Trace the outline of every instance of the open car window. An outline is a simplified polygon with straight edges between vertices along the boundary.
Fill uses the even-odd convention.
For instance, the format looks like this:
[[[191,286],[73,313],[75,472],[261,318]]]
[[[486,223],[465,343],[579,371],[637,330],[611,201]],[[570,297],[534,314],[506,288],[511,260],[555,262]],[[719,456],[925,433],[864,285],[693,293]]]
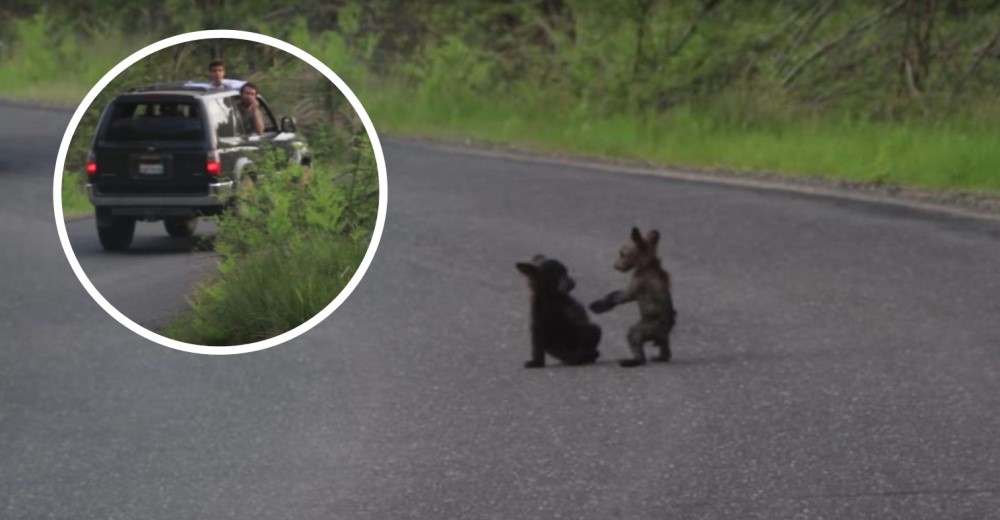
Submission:
[[[237,130],[244,136],[253,135],[252,127],[250,122],[244,120],[242,112],[239,108],[242,102],[241,97],[237,95],[226,98],[226,105],[232,107],[232,111],[235,117]],[[264,133],[273,132],[278,132],[278,128],[272,113],[264,100],[258,97],[264,124]]]

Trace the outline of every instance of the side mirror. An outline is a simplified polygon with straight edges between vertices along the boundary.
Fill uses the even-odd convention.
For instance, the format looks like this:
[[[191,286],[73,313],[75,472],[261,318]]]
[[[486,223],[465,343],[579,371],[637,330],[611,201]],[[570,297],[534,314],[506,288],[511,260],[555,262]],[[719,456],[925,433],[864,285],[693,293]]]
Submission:
[[[284,116],[281,120],[281,131],[284,132],[292,133],[296,132],[296,122],[294,118],[288,116]]]

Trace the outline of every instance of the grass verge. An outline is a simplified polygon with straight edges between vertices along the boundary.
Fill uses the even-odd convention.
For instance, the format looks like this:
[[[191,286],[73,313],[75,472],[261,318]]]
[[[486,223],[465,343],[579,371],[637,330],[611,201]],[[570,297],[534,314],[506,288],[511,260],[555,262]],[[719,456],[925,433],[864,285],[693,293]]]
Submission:
[[[244,344],[266,339],[293,329],[311,318],[327,306],[344,288],[354,274],[365,253],[367,245],[347,238],[329,236],[311,243],[258,251],[243,258],[237,267],[221,273],[218,278],[197,288],[189,311],[166,326],[161,332],[164,336],[189,343],[213,346]]]
[[[63,214],[65,219],[80,217],[93,213],[94,207],[90,202],[86,195],[83,175],[65,172],[63,176],[61,189]]]
[[[412,102],[413,96],[395,89],[368,89],[362,97],[377,127],[402,136],[427,137],[457,140],[466,139],[513,145],[533,151],[569,153],[582,156],[633,160],[666,166],[764,172],[933,189],[1000,193],[1000,177],[994,171],[1000,160],[1000,135],[983,123],[958,118],[932,122],[896,123],[836,120],[828,116],[770,121],[742,120],[708,109],[685,107],[659,117],[595,116],[584,112],[518,105],[496,99],[458,104],[452,99],[427,96],[419,103]]]

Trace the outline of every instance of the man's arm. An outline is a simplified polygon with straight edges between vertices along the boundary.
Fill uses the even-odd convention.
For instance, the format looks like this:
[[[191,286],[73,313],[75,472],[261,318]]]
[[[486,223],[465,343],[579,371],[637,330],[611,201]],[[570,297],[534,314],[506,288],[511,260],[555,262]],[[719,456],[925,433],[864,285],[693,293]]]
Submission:
[[[254,129],[257,134],[262,134],[264,130],[264,124],[262,115],[261,110],[259,105],[255,103],[252,108],[252,114]]]

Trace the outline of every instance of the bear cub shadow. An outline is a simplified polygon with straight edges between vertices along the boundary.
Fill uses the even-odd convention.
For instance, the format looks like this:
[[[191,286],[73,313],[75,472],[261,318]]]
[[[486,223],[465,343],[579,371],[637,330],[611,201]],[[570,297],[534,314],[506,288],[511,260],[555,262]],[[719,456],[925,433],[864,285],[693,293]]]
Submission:
[[[600,355],[597,347],[601,337],[601,327],[590,322],[586,309],[569,294],[576,285],[564,264],[557,260],[539,254],[534,256],[531,262],[516,263],[516,268],[527,277],[531,295],[531,359],[524,364],[526,368],[544,367],[547,354],[567,365],[582,365],[594,363]]]

